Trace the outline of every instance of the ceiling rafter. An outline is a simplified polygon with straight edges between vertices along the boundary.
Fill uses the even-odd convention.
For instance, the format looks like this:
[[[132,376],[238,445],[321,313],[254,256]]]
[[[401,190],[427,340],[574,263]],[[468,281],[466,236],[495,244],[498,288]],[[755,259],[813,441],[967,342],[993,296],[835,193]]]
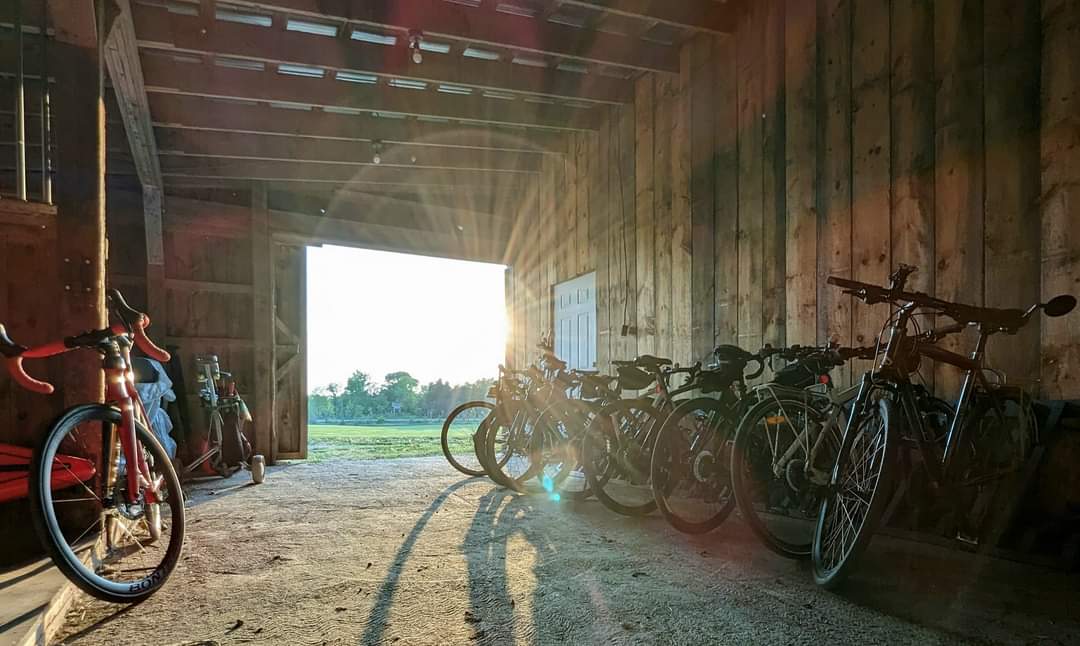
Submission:
[[[625,103],[632,100],[633,86],[630,81],[594,74],[581,74],[553,69],[541,69],[505,61],[488,61],[435,54],[427,54],[421,64],[413,63],[408,48],[401,46],[385,46],[361,42],[340,34],[337,38],[283,30],[273,30],[254,25],[220,22],[207,31],[198,17],[172,14],[164,7],[137,4],[134,12],[137,37],[141,47],[167,49],[195,54],[210,54],[368,74],[384,78],[405,78],[443,85],[450,91],[478,91],[490,89],[518,92],[538,96],[609,103]]]
[[[683,29],[721,34],[734,33],[740,4],[739,0],[728,0],[720,2],[707,0],[558,0],[558,4],[603,11],[611,14],[663,24]]]
[[[403,32],[418,30],[428,35],[542,55],[568,58],[595,64],[619,66],[639,70],[674,74],[679,72],[679,49],[627,36],[583,29],[526,16],[497,11],[486,6],[470,7],[442,0],[410,0],[404,3],[397,0],[233,0],[233,4],[267,12],[288,12],[317,18],[362,23]]]
[[[291,161],[295,163],[334,163],[358,166],[374,165],[375,144],[359,145],[355,142],[339,140],[326,140],[219,131],[192,131],[165,127],[156,129],[159,153],[164,156],[189,156],[276,161]],[[380,167],[389,168],[396,167],[422,169],[458,169],[508,173],[539,172],[541,156],[536,154],[514,153],[400,145],[380,143]]]
[[[535,130],[493,128],[471,124],[439,123],[414,119],[393,119],[374,117],[367,113],[355,115],[315,111],[293,111],[262,105],[251,105],[219,101],[196,96],[166,95],[150,95],[150,104],[155,126],[202,130],[218,130],[335,140],[368,142],[376,140],[391,144],[515,152],[548,152],[563,153],[567,151],[565,136],[561,133]]]
[[[524,186],[527,182],[518,175],[510,175],[478,170],[448,169],[420,169],[374,166],[359,167],[339,164],[321,163],[308,163],[300,164],[288,161],[244,160],[198,157],[163,156],[161,163],[163,176],[213,177],[276,182],[300,181],[334,183],[352,183],[436,185],[476,185],[498,187]]]
[[[425,116],[479,123],[486,123],[558,130],[596,130],[599,126],[598,108],[586,109],[489,98],[442,95],[411,89],[364,85],[334,78],[312,78],[284,75],[274,71],[237,69],[178,61],[169,56],[143,55],[143,69],[147,82],[147,91],[153,94],[178,94],[241,100],[267,101],[298,106],[314,106],[414,116]]]

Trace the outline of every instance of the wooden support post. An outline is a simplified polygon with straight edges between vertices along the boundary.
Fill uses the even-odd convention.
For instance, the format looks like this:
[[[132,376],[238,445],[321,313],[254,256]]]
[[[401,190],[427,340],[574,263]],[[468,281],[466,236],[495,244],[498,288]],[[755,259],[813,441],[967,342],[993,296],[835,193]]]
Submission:
[[[256,452],[263,454],[268,464],[273,464],[277,453],[276,439],[274,435],[274,400],[276,387],[275,368],[272,254],[267,203],[267,189],[264,183],[258,182],[252,185],[251,226],[253,293],[254,379],[255,407],[254,414]]]
[[[94,329],[106,326],[107,316],[104,299],[105,253],[104,129],[103,70],[98,40],[99,24],[95,17],[94,3],[89,1],[55,0],[49,3],[57,44],[51,51],[56,58],[51,66],[57,79],[55,92],[55,138],[57,150],[57,252],[60,265],[60,299],[57,313],[65,330]],[[104,394],[104,382],[99,359],[94,353],[78,352],[65,355],[61,361],[62,375],[57,381],[66,404],[100,401]]]

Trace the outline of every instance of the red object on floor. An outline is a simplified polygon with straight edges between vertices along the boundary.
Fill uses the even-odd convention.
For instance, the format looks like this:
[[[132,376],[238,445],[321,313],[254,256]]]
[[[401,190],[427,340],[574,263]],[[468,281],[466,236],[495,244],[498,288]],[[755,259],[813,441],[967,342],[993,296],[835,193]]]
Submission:
[[[0,444],[0,502],[6,502],[26,497],[29,490],[29,465],[34,453],[28,448],[5,444]],[[96,469],[93,463],[87,459],[64,455],[58,455],[53,467],[52,489],[61,489],[90,479],[95,475]]]

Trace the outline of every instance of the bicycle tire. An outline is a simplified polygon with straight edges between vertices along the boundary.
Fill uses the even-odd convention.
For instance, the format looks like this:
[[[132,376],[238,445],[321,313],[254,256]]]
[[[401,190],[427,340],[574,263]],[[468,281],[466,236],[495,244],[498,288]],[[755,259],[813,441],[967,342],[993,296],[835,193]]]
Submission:
[[[151,455],[155,469],[160,475],[171,493],[170,506],[171,534],[162,561],[146,576],[139,580],[122,583],[112,582],[90,571],[67,542],[52,505],[51,468],[61,443],[72,429],[83,423],[96,422],[118,426],[121,422],[121,412],[116,408],[100,404],[87,404],[69,408],[56,419],[36,449],[30,467],[30,498],[33,524],[43,545],[60,571],[79,588],[96,598],[115,603],[137,604],[145,600],[161,588],[177,565],[182,551],[185,533],[185,521],[183,495],[179,479],[165,450],[149,430],[140,423],[136,423],[137,443],[145,446]]]
[[[815,530],[812,552],[812,567],[815,583],[827,589],[837,589],[850,574],[870,543],[888,503],[897,465],[896,458],[897,446],[896,429],[892,428],[895,417],[892,402],[884,397],[876,403],[875,408],[851,435],[844,438],[834,469],[830,490],[823,499]],[[846,547],[835,562],[831,558],[830,548],[836,547],[832,532],[826,535],[832,528],[830,522],[836,509],[845,514],[847,509],[838,504],[840,490],[850,467],[848,455],[863,435],[865,425],[879,416],[882,421],[876,426],[884,436],[880,441],[882,448],[881,458],[877,462],[877,474],[866,508]]]
[[[657,508],[668,522],[678,531],[688,534],[699,534],[706,533],[720,526],[729,516],[735,505],[730,472],[716,474],[725,482],[715,483],[727,487],[727,497],[721,500],[718,507],[702,520],[688,519],[686,514],[676,510],[673,501],[674,485],[670,481],[671,470],[669,455],[679,439],[680,422],[693,412],[706,411],[717,414],[717,424],[707,428],[705,432],[721,434],[704,440],[712,449],[705,448],[698,453],[690,470],[699,485],[711,479],[703,475],[708,466],[697,466],[708,462],[700,459],[704,456],[712,457],[714,451],[718,454],[712,460],[712,466],[728,471],[731,464],[730,456],[719,453],[730,447],[730,439],[737,421],[729,419],[728,411],[719,399],[700,397],[682,402],[667,416],[656,437],[650,463],[650,477],[654,499]]]
[[[539,471],[534,459],[536,453],[533,446],[533,434],[536,419],[541,412],[528,405],[524,405],[515,411],[508,427],[500,417],[500,424],[492,424],[487,430],[484,449],[484,462],[489,476],[497,484],[521,493],[528,493],[526,485]],[[508,452],[500,459],[496,452],[500,429],[505,429]],[[518,474],[510,469],[512,463],[517,464],[522,461],[526,467]],[[515,463],[515,457],[520,461]]]
[[[646,416],[657,424],[660,415],[656,408],[644,399],[619,400],[604,407],[592,418],[585,436],[582,460],[590,492],[607,508],[622,515],[631,516],[644,516],[656,510],[656,502],[650,494],[644,502],[620,500],[620,481],[626,481],[621,476],[630,470],[631,484],[634,479],[647,481],[649,465],[645,462],[642,469],[637,469],[621,456],[631,450],[610,422],[613,415],[625,411],[637,410],[641,416]]]
[[[495,409],[495,404],[482,400],[474,400],[462,404],[454,408],[446,418],[443,424],[441,432],[441,445],[444,456],[452,467],[463,474],[472,477],[478,477],[488,474],[480,456],[481,448],[478,443],[480,432],[487,415],[481,420],[473,434],[473,451],[480,468],[474,468],[461,463],[453,454],[449,445],[449,434],[451,427],[458,416],[471,409],[484,409],[489,413]]]
[[[806,542],[795,542],[779,535],[761,518],[756,504],[758,500],[749,481],[750,469],[759,465],[747,458],[755,453],[756,434],[760,433],[762,422],[779,408],[785,418],[791,415],[786,411],[798,409],[802,413],[812,417],[814,422],[820,424],[825,417],[820,410],[810,405],[810,400],[805,397],[768,396],[750,409],[740,422],[736,432],[732,453],[731,475],[736,502],[741,516],[764,545],[777,554],[788,558],[805,559],[810,557],[813,544],[813,533],[817,521],[808,518],[810,525]],[[771,474],[775,480],[780,480],[780,487],[789,487],[789,481]],[[815,512],[820,511],[820,500],[812,506]],[[777,452],[783,453],[787,450],[778,448]],[[798,492],[784,491],[788,495]]]

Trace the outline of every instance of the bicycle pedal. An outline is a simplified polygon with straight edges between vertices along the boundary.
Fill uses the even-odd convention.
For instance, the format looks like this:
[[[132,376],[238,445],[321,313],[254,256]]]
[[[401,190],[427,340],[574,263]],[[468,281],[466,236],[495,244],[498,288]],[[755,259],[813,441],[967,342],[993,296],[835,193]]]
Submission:
[[[956,540],[959,542],[972,547],[978,547],[980,543],[979,537],[975,536],[969,536],[962,533],[958,531],[956,535]]]

